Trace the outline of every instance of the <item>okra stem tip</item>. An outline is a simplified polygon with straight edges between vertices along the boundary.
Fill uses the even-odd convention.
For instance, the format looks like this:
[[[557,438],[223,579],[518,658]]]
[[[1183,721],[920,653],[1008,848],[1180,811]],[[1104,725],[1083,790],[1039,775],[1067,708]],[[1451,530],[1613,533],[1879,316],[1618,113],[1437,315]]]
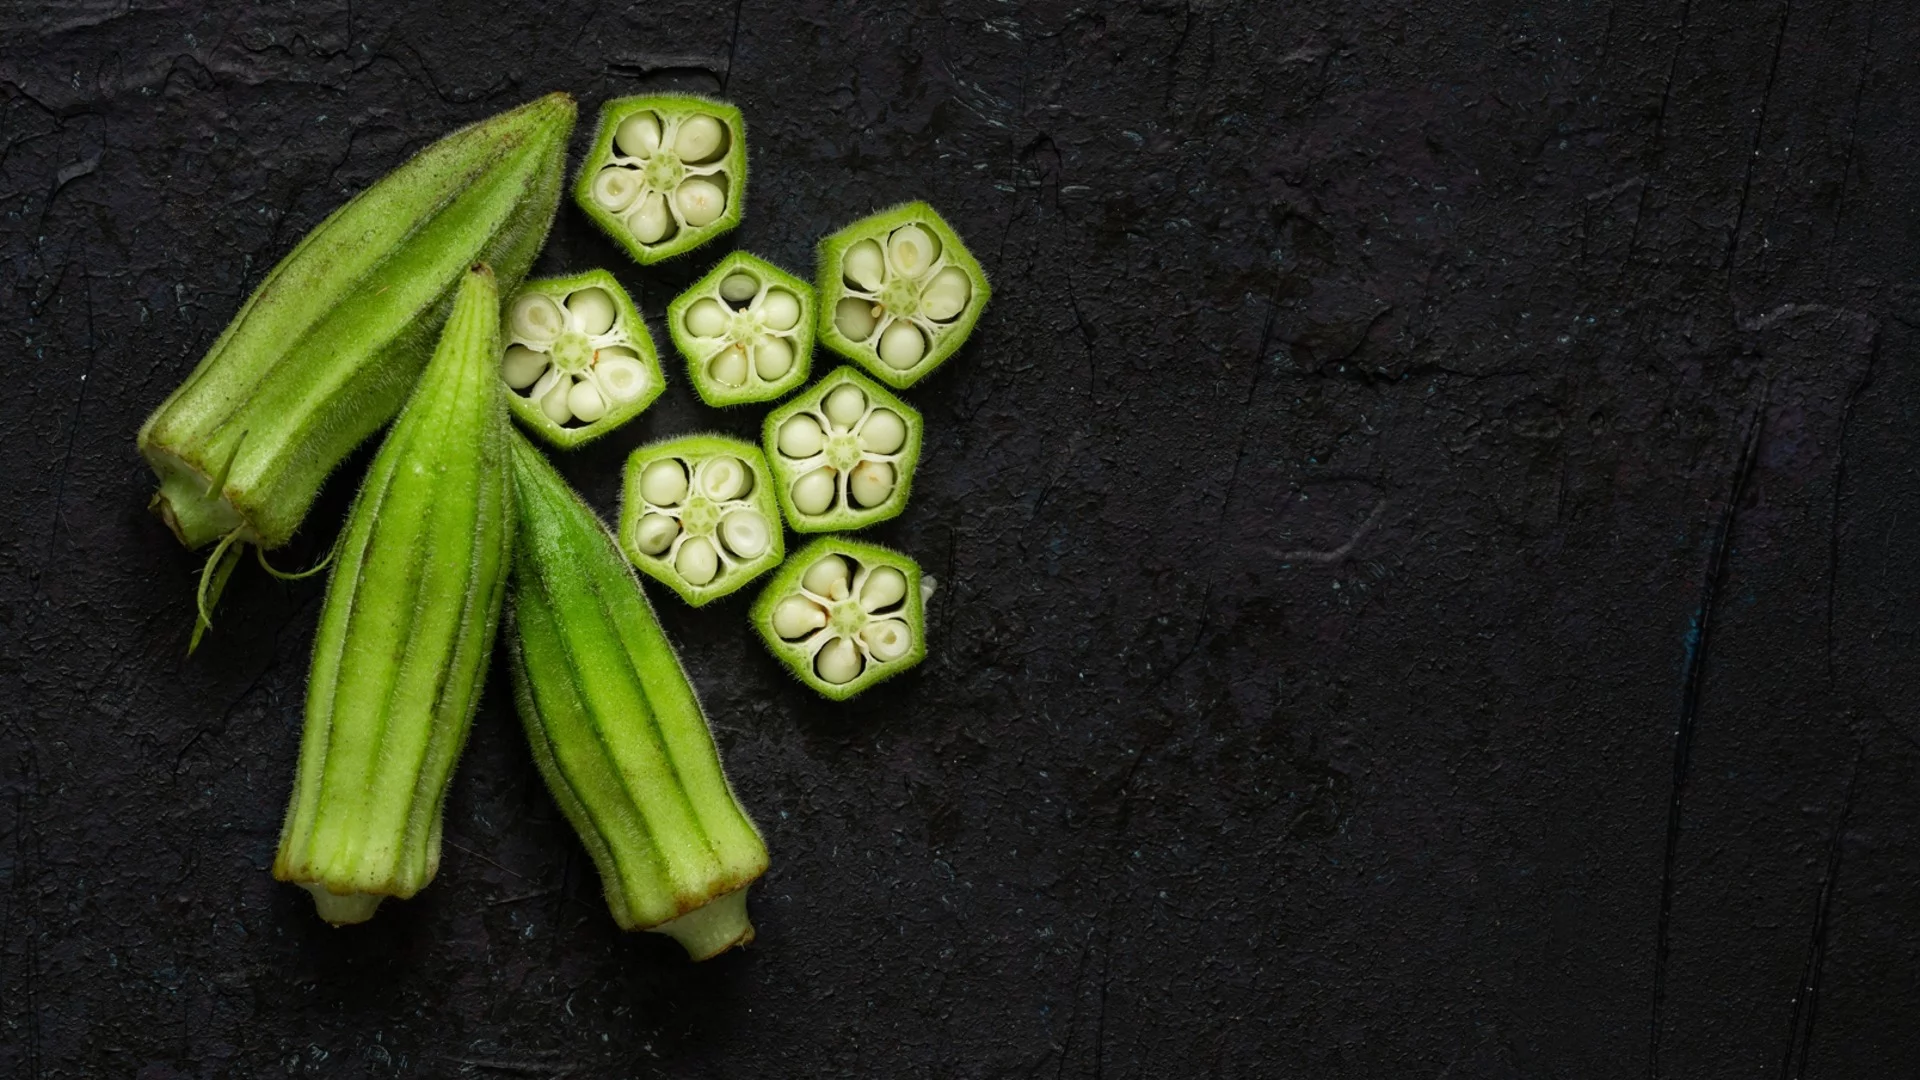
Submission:
[[[736,946],[744,946],[754,941],[754,932],[746,908],[747,888],[743,887],[719,897],[688,913],[655,927],[649,931],[668,935],[680,944],[694,961],[703,961]]]
[[[382,895],[357,892],[343,895],[331,892],[323,883],[300,883],[313,897],[318,915],[331,925],[338,926],[362,923],[370,920],[380,904],[386,897]]]

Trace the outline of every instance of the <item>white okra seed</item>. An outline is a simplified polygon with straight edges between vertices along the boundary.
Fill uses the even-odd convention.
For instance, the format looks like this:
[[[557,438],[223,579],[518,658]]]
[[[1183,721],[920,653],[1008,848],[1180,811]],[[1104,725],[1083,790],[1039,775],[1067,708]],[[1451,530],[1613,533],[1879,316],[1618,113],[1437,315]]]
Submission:
[[[917,225],[909,224],[894,231],[888,240],[892,265],[899,272],[913,278],[921,277],[929,270],[939,253],[939,242],[926,230]]]
[[[683,542],[674,560],[675,570],[688,582],[697,586],[706,584],[713,580],[719,569],[718,554],[711,541],[704,537],[692,537]]]
[[[906,429],[902,417],[892,410],[878,407],[859,428],[859,442],[864,451],[879,454],[892,454],[902,446],[906,437]]]
[[[879,291],[885,279],[885,260],[880,246],[875,240],[861,240],[849,248],[843,260],[843,274],[848,282],[870,293]]]
[[[531,292],[522,294],[514,300],[510,309],[509,322],[513,335],[535,343],[550,342],[566,328],[565,316],[557,303],[546,295]]]
[[[906,623],[895,618],[870,623],[860,631],[860,637],[875,660],[882,663],[897,660],[908,652],[911,646],[911,633]]]
[[[850,682],[860,674],[864,662],[858,650],[848,638],[835,636],[816,655],[815,667],[817,674],[829,684],[840,685]]]
[[[711,458],[700,468],[700,482],[703,492],[714,501],[726,501],[742,497],[748,492],[751,478],[747,467],[741,459],[729,455]]]
[[[833,504],[837,495],[835,470],[829,466],[822,466],[800,477],[794,484],[792,490],[792,499],[795,506],[801,513],[813,515],[825,514]]]
[[[743,559],[753,559],[765,552],[769,544],[770,534],[767,520],[756,510],[744,508],[729,513],[722,519],[719,532],[722,541],[728,550]]]
[[[603,288],[589,287],[575,291],[567,296],[565,303],[568,313],[569,328],[591,336],[603,335],[611,330],[616,318],[616,309],[612,298]]]
[[[665,236],[671,224],[671,220],[663,195],[657,192],[648,194],[628,216],[627,223],[638,241],[645,244],[655,243]]]
[[[722,188],[702,177],[692,177],[683,182],[675,191],[676,205],[682,218],[689,226],[698,227],[710,224],[721,216],[726,206],[726,194]]]
[[[570,390],[567,397],[567,404],[574,416],[584,422],[591,423],[606,415],[607,407],[605,400],[591,382],[583,379],[575,383]]]
[[[950,265],[936,274],[925,290],[922,299],[922,311],[929,318],[941,321],[949,320],[959,315],[966,307],[971,297],[972,283],[965,273]]]
[[[801,414],[793,417],[784,422],[779,429],[777,442],[779,451],[788,458],[799,459],[809,458],[820,452],[824,441],[824,435],[818,422],[811,415]]]
[[[689,333],[702,337],[718,337],[724,332],[728,319],[726,312],[718,302],[710,298],[702,298],[689,307],[684,317],[684,324]]]
[[[896,604],[905,596],[907,584],[904,574],[894,567],[880,566],[871,571],[861,589],[860,600],[862,609],[871,614]]]
[[[801,638],[826,625],[828,618],[827,612],[816,603],[801,595],[795,594],[784,599],[777,605],[773,614],[773,622],[776,632],[784,639],[793,640]]]
[[[867,404],[865,396],[859,388],[850,384],[843,384],[829,393],[823,405],[823,410],[831,423],[838,430],[844,431],[851,430],[865,412]]]
[[[791,329],[799,321],[800,307],[798,299],[792,292],[784,289],[775,288],[770,290],[758,306],[768,328],[780,331]]]
[[[720,149],[725,136],[725,129],[717,118],[704,114],[697,114],[681,121],[675,136],[674,151],[684,161],[691,163],[703,162],[714,156]]]
[[[634,355],[623,350],[600,349],[594,369],[608,395],[616,402],[623,403],[637,398],[647,385],[647,372]]]
[[[770,336],[761,340],[754,348],[754,367],[760,378],[771,382],[785,376],[791,368],[794,358],[794,349],[784,338]]]
[[[849,493],[854,502],[863,508],[881,504],[894,490],[894,469],[890,463],[867,460],[861,462],[852,469],[849,479]]]
[[[816,595],[835,600],[836,586],[844,593],[850,573],[846,560],[837,555],[827,555],[808,567],[802,578],[802,586]]]
[[[658,119],[652,112],[640,111],[622,121],[616,130],[615,143],[622,154],[632,157],[648,157],[657,150],[660,144],[661,130]]]
[[[660,555],[667,551],[680,530],[678,521],[668,515],[651,513],[643,516],[636,527],[636,542],[641,551],[649,555]]]
[[[664,507],[678,505],[686,496],[688,485],[686,470],[677,459],[666,458],[649,463],[643,471],[641,478],[641,493],[644,500],[652,505]]]
[[[505,351],[502,363],[502,376],[509,386],[516,390],[522,390],[532,386],[545,371],[552,360],[548,354],[535,351],[519,345],[511,345]]]
[[[554,384],[540,400],[540,406],[544,415],[557,424],[564,424],[572,418],[572,413],[568,403],[573,380],[568,375],[561,375]]]
[[[926,350],[925,340],[918,328],[903,320],[895,320],[881,337],[878,348],[879,357],[891,367],[901,370],[910,368],[920,361]]]
[[[835,306],[835,324],[841,333],[851,341],[860,342],[867,340],[874,331],[877,321],[871,310],[872,305],[863,300],[855,298],[842,298]]]
[[[594,201],[605,209],[616,213],[626,210],[643,191],[645,187],[637,170],[614,165],[603,168],[595,175],[591,190]]]
[[[733,272],[723,279],[719,287],[720,295],[726,300],[733,303],[743,303],[753,298],[759,292],[759,283],[754,277],[743,272]]]
[[[716,382],[729,387],[738,387],[744,385],[748,376],[748,364],[742,346],[735,344],[724,349],[711,358],[709,366],[709,374]]]

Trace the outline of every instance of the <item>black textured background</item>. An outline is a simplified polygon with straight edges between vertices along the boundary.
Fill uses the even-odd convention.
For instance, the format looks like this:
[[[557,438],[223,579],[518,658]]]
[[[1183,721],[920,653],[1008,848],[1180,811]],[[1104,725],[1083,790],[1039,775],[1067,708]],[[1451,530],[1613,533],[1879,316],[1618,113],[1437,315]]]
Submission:
[[[417,2],[232,5],[0,2],[0,718],[0,1073],[22,1077],[492,1076],[1414,1077],[1907,1076],[1920,1052],[1920,715],[1916,332],[1920,12],[1895,0],[1337,0],[1261,5],[667,3],[491,11]],[[749,592],[697,614],[654,590],[709,705],[731,774],[772,848],[751,949],[693,967],[665,940],[615,931],[589,865],[540,787],[495,678],[451,798],[441,879],[361,930],[331,931],[267,872],[292,766],[319,582],[284,585],[243,569],[201,654],[183,658],[197,565],[144,510],[151,479],[131,444],[137,423],[185,375],[267,267],[328,210],[446,130],[558,87],[583,100],[582,143],[600,99],[659,85],[725,93],[747,111],[753,167],[746,224],[726,242],[644,272],[564,205],[542,272],[612,266],[650,314],[734,243],[804,271],[815,237],[881,204],[926,196],[951,218],[998,284],[974,342],[909,396],[928,414],[928,451],[906,516],[877,531],[940,577],[923,668],[842,708],[790,686],[742,624]],[[748,433],[761,411],[708,412],[677,381],[655,409],[564,468],[609,513],[623,453],[644,439],[709,425]],[[358,474],[340,476],[283,563],[324,550]]]

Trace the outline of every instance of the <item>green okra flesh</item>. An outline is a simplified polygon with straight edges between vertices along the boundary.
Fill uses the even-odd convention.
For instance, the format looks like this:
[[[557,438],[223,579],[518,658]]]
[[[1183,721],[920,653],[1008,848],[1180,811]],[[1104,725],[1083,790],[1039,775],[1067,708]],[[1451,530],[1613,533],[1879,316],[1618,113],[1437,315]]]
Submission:
[[[520,537],[513,569],[508,645],[517,703],[538,768],[599,869],[611,914],[622,928],[657,930],[678,940],[698,960],[753,939],[744,904],[746,887],[769,865],[764,844],[727,782],[700,703],[634,574],[602,522],[532,445],[516,435],[511,443]]]
[[[512,485],[507,458],[508,419],[498,365],[499,301],[493,274],[482,264],[464,275],[438,346],[373,462],[347,519],[321,613],[309,682],[305,723],[295,784],[274,867],[274,877],[308,887],[322,917],[335,924],[365,921],[385,896],[409,898],[432,879],[438,867],[444,794],[471,724],[499,619],[514,535]]]

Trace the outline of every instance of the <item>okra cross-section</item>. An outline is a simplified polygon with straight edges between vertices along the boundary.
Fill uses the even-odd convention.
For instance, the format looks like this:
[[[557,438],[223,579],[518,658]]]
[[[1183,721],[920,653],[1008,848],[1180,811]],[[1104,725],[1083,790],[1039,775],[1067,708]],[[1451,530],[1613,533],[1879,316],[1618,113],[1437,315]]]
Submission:
[[[507,307],[500,373],[511,390],[507,402],[521,421],[552,445],[570,449],[590,441],[625,423],[652,403],[663,391],[664,379],[652,337],[628,295],[608,271],[594,270],[576,276],[527,282]]]
[[[913,202],[866,217],[821,241],[817,279],[820,340],[894,388],[908,388],[935,369],[963,343],[976,324],[990,294],[987,276],[953,230],[928,203]]]
[[[632,453],[626,465],[619,543],[631,562],[696,607],[733,592],[783,559],[784,540],[767,465],[759,449],[743,441],[720,435],[683,436],[642,447]]]
[[[747,168],[744,120],[739,110],[730,104],[693,95],[651,95],[614,99],[603,105],[598,133],[577,181],[574,197],[589,216],[644,265],[687,251],[737,226],[743,211]]]
[[[830,699],[844,700],[915,665],[926,655],[921,567],[911,558],[891,549],[838,536],[822,537],[795,555],[759,596],[751,612],[752,622],[773,653],[804,683]]]
[[[842,366],[792,401],[771,412],[764,423],[763,439],[781,507],[794,530],[804,533],[853,530],[896,517],[905,506],[922,445],[922,414],[852,368]]]
[[[707,405],[719,407],[776,399],[804,382],[809,372],[814,332],[814,292],[810,284],[749,253],[736,251],[669,305],[667,315],[671,339],[687,361],[690,377],[699,396]]]

